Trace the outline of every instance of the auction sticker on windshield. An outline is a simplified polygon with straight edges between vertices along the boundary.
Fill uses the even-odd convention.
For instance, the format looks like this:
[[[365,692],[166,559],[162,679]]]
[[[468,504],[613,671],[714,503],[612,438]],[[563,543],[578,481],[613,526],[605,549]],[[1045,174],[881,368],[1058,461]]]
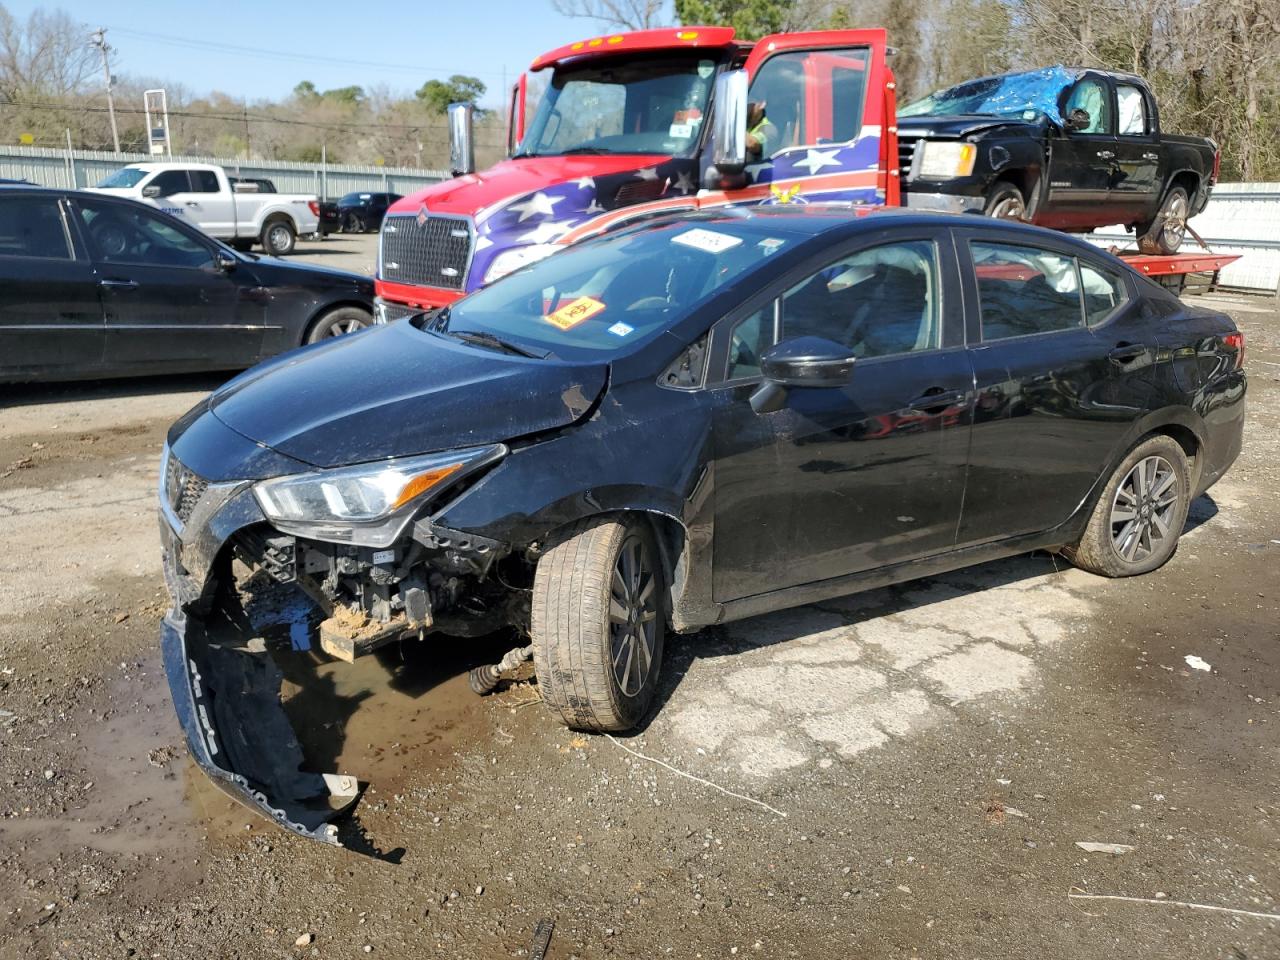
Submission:
[[[721,253],[738,245],[742,242],[741,238],[701,228],[694,228],[673,237],[671,242],[680,244],[696,249],[715,254]]]
[[[558,309],[544,318],[548,322],[562,330],[569,330],[605,309],[606,305],[602,302],[587,296],[583,296]]]

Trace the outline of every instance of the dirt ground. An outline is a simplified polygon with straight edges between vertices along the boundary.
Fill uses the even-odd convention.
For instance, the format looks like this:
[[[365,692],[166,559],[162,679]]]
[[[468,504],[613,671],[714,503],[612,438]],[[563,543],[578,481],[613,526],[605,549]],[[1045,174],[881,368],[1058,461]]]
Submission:
[[[357,813],[369,852],[330,848],[286,834],[223,797],[186,758],[157,655],[157,623],[164,606],[153,501],[157,458],[166,426],[219,381],[212,376],[0,391],[0,958],[527,957],[539,920],[555,921],[548,957],[1223,958],[1280,958],[1280,455],[1280,314],[1273,300],[1220,296],[1247,334],[1250,408],[1245,453],[1227,478],[1196,503],[1179,551],[1163,570],[1128,581],[1104,581],[1037,554],[679,638],[670,648],[660,707],[641,733],[623,738],[580,736],[559,727],[525,683],[483,700],[466,690],[465,669],[503,652],[483,643],[410,646],[351,664],[325,663],[290,706],[307,742],[325,745],[338,770],[371,782]],[[365,256],[371,241],[334,238],[318,259]],[[1122,855],[1084,852],[1077,841],[1127,845]]]

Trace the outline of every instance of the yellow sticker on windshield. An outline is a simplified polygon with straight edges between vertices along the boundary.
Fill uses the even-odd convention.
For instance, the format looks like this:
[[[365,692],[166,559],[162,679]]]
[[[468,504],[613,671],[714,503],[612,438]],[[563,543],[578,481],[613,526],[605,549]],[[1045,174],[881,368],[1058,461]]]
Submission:
[[[562,330],[569,330],[605,309],[605,304],[591,297],[583,296],[560,308],[543,319]]]

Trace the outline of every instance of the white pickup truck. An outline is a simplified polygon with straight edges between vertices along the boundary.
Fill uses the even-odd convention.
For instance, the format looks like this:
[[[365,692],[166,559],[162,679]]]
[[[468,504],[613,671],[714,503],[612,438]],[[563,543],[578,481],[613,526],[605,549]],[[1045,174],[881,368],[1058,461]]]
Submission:
[[[133,163],[113,173],[91,190],[136,199],[187,221],[238,249],[247,250],[259,242],[270,255],[285,255],[292,252],[298,235],[316,233],[319,228],[319,200],[314,195],[259,193],[251,183],[232,184],[223,168],[206,163]]]

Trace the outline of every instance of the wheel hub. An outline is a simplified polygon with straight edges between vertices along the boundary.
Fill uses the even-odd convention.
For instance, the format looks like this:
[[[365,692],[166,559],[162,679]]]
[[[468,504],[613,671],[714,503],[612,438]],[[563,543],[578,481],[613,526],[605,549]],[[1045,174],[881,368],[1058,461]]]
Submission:
[[[1147,457],[1135,464],[1120,484],[1113,499],[1110,521],[1112,545],[1118,555],[1127,562],[1140,562],[1163,548],[1178,533],[1173,528],[1181,492],[1179,479],[1171,464],[1162,456]]]

